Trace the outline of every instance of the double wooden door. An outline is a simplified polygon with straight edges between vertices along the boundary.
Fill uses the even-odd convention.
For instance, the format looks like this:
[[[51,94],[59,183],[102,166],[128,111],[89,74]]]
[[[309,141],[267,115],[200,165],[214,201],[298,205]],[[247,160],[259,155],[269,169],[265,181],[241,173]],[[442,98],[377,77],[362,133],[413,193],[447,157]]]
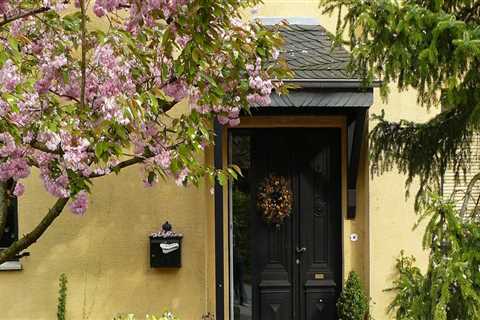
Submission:
[[[340,130],[336,129],[267,129],[255,130],[251,137],[251,171],[250,176],[252,209],[253,213],[251,230],[252,280],[252,318],[256,320],[333,320],[337,319],[335,306],[341,284],[341,212],[340,189],[341,181]],[[272,174],[285,177],[289,182],[293,197],[293,210],[289,218],[279,226],[270,225],[263,220],[255,204],[258,187],[265,178]]]

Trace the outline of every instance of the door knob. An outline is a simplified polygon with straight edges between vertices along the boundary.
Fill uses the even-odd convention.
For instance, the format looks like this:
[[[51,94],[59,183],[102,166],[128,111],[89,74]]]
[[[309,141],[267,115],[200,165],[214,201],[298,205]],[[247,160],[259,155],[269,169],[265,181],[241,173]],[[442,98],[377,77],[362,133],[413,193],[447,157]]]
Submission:
[[[302,248],[297,247],[296,250],[297,253],[302,253],[306,251],[308,249],[306,247],[302,247]]]

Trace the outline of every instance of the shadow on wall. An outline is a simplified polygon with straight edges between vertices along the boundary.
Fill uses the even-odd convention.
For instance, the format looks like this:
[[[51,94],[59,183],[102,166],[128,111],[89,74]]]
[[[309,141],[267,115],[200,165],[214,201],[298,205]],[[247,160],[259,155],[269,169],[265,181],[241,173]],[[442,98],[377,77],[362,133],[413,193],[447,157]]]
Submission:
[[[28,249],[32,256],[23,260],[24,272],[0,274],[0,308],[5,319],[18,319],[19,314],[28,315],[27,319],[53,319],[56,302],[57,280],[60,273],[67,273],[69,280],[68,312],[72,319],[109,319],[118,313],[128,312],[140,315],[147,313],[159,313],[169,307],[182,318],[196,319],[206,312],[206,226],[209,196],[205,186],[184,188],[178,187],[173,183],[162,183],[152,188],[144,188],[138,168],[131,168],[117,177],[102,178],[96,181],[92,191],[89,209],[84,217],[75,216],[66,208],[64,212],[39,241]],[[158,231],[166,220],[170,221],[176,231],[184,234],[182,260],[182,269],[151,269],[149,263],[149,246],[148,237],[153,231]],[[54,200],[45,198],[45,192],[37,179],[33,179],[27,184],[28,189],[25,198],[21,200],[19,216],[21,232],[29,231],[45,213]]]

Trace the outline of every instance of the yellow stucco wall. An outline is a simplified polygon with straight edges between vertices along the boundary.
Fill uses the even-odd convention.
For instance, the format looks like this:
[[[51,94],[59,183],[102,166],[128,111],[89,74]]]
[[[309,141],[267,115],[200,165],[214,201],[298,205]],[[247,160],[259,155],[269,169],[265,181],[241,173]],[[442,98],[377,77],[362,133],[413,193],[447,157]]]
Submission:
[[[392,294],[383,291],[391,285],[392,280],[396,275],[394,264],[401,250],[405,250],[406,253],[415,255],[420,266],[424,267],[427,262],[427,255],[422,249],[421,243],[424,229],[420,227],[415,230],[411,230],[418,218],[413,209],[414,197],[405,198],[405,177],[394,171],[369,180],[369,232],[370,242],[369,246],[370,256],[370,293],[374,301],[373,314],[375,319],[384,319],[387,305],[391,302]],[[401,93],[392,87],[391,95],[387,103],[382,102],[378,92],[375,96],[376,101],[370,113],[378,113],[384,108],[387,118],[392,120],[407,119],[422,122],[431,117],[435,110],[430,113],[416,104],[416,92],[410,91]],[[410,188],[414,196],[418,185],[414,183]]]
[[[89,211],[85,217],[77,217],[66,211],[39,242],[30,248],[31,256],[22,260],[24,270],[20,272],[0,272],[0,319],[54,319],[56,310],[57,278],[63,271],[69,276],[68,319],[111,319],[117,312],[133,312],[140,315],[172,308],[183,320],[200,319],[201,315],[214,309],[214,245],[213,197],[210,193],[210,186],[203,185],[198,188],[179,188],[172,183],[161,183],[154,188],[144,189],[138,168],[130,168],[119,176],[99,179],[94,186]],[[384,311],[392,296],[382,291],[389,287],[393,276],[395,259],[402,248],[416,256],[422,264],[426,261],[421,248],[421,230],[410,231],[416,219],[413,209],[413,200],[404,198],[404,177],[395,172],[371,179],[368,172],[367,146],[364,145],[359,179],[357,220],[353,221],[344,220],[343,229],[344,251],[344,274],[353,269],[359,272],[374,302],[373,315],[375,319],[387,319]],[[155,270],[149,269],[148,250],[148,234],[158,228],[167,218],[177,230],[185,234],[183,250],[183,267],[175,271]],[[335,29],[336,17],[322,16],[317,0],[267,0],[258,8],[258,16],[289,17],[293,16],[314,17],[331,32]],[[27,183],[27,191],[20,203],[20,232],[27,232],[37,223],[54,199],[48,198],[35,174]],[[377,92],[371,113],[377,113],[383,108],[390,119],[406,119],[425,120],[431,115],[417,106],[414,92],[399,93],[393,90],[388,104],[383,104]],[[359,241],[352,243],[349,237],[351,233],[359,234]],[[205,156],[205,161],[212,163],[211,149]]]
[[[89,210],[84,217],[75,216],[66,209],[38,243],[28,249],[32,256],[22,259],[24,271],[18,272],[0,272],[0,319],[55,319],[59,275],[64,272],[68,277],[68,319],[112,319],[118,312],[132,312],[142,316],[146,313],[159,313],[170,307],[183,319],[199,319],[208,309],[207,281],[211,281],[212,274],[206,272],[207,260],[212,258],[206,244],[213,239],[208,237],[211,221],[209,215],[212,210],[210,188],[204,184],[197,188],[178,188],[173,182],[160,184],[152,188],[144,188],[139,167],[128,169],[117,177],[113,176],[97,180],[93,188]],[[149,265],[148,234],[159,229],[166,220],[170,221],[176,231],[184,233],[183,250],[183,267],[177,270],[152,270]],[[19,211],[20,232],[28,232],[39,221],[54,200],[46,195],[35,171],[26,184],[27,192],[20,202]]]

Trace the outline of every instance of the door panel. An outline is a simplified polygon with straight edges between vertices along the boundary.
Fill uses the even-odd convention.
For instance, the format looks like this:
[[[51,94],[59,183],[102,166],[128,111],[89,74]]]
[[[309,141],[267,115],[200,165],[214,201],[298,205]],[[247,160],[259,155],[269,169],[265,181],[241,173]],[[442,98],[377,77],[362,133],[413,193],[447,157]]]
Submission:
[[[336,300],[338,296],[341,282],[341,222],[340,189],[341,184],[340,157],[340,129],[309,129],[254,129],[250,135],[250,158],[249,174],[250,206],[251,272],[252,318],[238,317],[238,319],[273,320],[336,320]],[[294,206],[290,217],[277,227],[264,222],[256,206],[257,191],[263,180],[271,174],[287,177],[294,196]]]
[[[291,301],[292,299],[291,290],[287,289],[260,287],[261,295],[260,299],[261,311],[260,319],[285,320],[291,320]]]
[[[299,245],[308,249],[302,255],[299,275],[301,287],[300,292],[300,304],[303,310],[307,310],[305,319],[335,319],[335,297],[338,290],[337,285],[341,283],[341,263],[340,192],[340,144],[339,137],[330,132],[321,134],[313,133],[302,138],[300,158],[297,162],[299,181]],[[321,314],[322,318],[316,318],[314,314]]]
[[[334,287],[329,287],[331,288],[320,290],[317,289],[309,291],[306,295],[307,304],[306,315],[306,320],[324,320],[336,319],[336,291]]]
[[[254,269],[253,273],[255,278],[253,291],[255,319],[275,320],[280,319],[293,319],[294,306],[293,301],[295,289],[292,251],[294,224],[289,219],[278,228],[265,223],[256,208],[256,197],[258,189],[264,178],[272,173],[287,177],[291,175],[290,154],[285,155],[283,139],[272,139],[272,132],[262,130],[252,137],[252,167],[253,179],[252,206],[254,231],[252,239]]]

